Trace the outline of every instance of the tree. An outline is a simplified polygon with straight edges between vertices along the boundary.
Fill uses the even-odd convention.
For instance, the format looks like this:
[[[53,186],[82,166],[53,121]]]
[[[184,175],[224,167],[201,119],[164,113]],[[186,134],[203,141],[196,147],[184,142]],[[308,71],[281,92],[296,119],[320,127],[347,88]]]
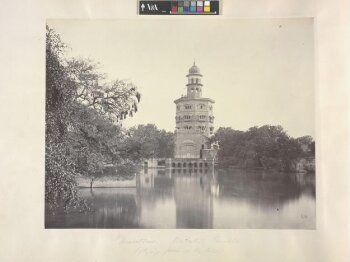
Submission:
[[[140,100],[141,96],[133,84],[118,80],[107,82],[107,76],[98,72],[97,64],[89,60],[79,59],[65,59],[66,46],[55,31],[47,26],[46,35],[46,144],[45,167],[46,185],[45,198],[48,210],[54,210],[61,207],[65,210],[85,206],[77,195],[77,186],[74,178],[78,175],[92,176],[101,172],[105,163],[122,163],[126,161],[117,150],[116,144],[122,141],[125,135],[121,127],[114,124],[137,112],[137,104]]]
[[[222,166],[228,166],[232,165],[247,168],[258,168],[273,169],[281,171],[289,171],[292,161],[304,155],[301,146],[300,139],[295,139],[288,136],[281,126],[275,126],[265,125],[260,127],[253,127],[244,132],[235,130],[231,128],[219,128],[213,137],[211,141],[219,141],[220,149],[218,156],[219,162]],[[302,140],[312,141],[312,137],[304,137]]]
[[[129,136],[124,142],[123,147],[124,154],[129,156],[136,160],[136,159],[155,158],[169,158],[173,157],[174,147],[174,134],[170,132],[166,132],[165,130],[160,130],[153,124],[149,124],[145,125],[139,125],[128,130]]]
[[[315,143],[312,137],[310,136],[303,136],[296,139],[297,142],[301,148],[303,156],[307,157],[310,156],[315,155]]]

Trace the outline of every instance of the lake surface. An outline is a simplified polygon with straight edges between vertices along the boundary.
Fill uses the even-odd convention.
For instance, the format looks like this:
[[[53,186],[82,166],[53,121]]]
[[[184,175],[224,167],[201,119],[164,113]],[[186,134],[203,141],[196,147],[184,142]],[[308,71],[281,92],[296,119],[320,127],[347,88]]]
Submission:
[[[206,228],[303,229],[316,229],[315,174],[272,174],[266,171],[250,172],[242,170],[214,170],[147,169],[141,171],[136,177],[136,188],[81,188],[78,193],[92,205],[93,212],[46,215],[46,228],[52,228]]]

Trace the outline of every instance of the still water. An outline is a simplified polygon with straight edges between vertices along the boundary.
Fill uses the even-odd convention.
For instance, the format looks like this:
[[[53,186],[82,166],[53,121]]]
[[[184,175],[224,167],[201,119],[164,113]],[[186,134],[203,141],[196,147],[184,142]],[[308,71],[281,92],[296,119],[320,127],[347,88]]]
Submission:
[[[136,176],[136,188],[79,188],[79,195],[92,205],[93,212],[46,215],[46,228],[52,228],[256,228],[315,229],[316,212],[315,197],[315,174],[271,174],[263,171],[251,172],[240,170],[209,170],[145,169]]]

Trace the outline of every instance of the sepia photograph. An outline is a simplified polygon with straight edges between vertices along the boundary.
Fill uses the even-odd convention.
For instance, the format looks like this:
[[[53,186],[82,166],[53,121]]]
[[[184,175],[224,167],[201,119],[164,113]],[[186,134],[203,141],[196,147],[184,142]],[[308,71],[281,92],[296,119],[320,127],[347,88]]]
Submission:
[[[50,19],[46,21],[45,168],[45,228],[170,229],[316,229],[315,97],[314,76],[314,22],[312,18],[266,18],[262,19],[146,19],[90,20]]]

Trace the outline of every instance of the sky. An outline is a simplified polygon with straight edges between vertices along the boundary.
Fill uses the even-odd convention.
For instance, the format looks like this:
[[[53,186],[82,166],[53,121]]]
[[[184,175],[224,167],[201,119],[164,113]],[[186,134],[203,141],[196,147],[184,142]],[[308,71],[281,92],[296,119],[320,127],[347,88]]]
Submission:
[[[109,80],[118,79],[130,81],[137,85],[142,96],[138,112],[131,118],[124,120],[123,125],[128,127],[140,124],[154,123],[160,128],[170,131],[175,129],[175,100],[186,93],[186,75],[195,60],[203,75],[202,96],[214,99],[215,128],[228,127],[238,130],[246,130],[253,126],[272,125],[280,125],[293,137],[315,134],[314,63],[313,20],[309,18],[273,19],[217,19],[197,17],[186,19],[85,20],[48,20],[48,25],[61,35],[62,40],[70,47],[69,56],[88,58],[100,63],[101,71],[107,73]]]

